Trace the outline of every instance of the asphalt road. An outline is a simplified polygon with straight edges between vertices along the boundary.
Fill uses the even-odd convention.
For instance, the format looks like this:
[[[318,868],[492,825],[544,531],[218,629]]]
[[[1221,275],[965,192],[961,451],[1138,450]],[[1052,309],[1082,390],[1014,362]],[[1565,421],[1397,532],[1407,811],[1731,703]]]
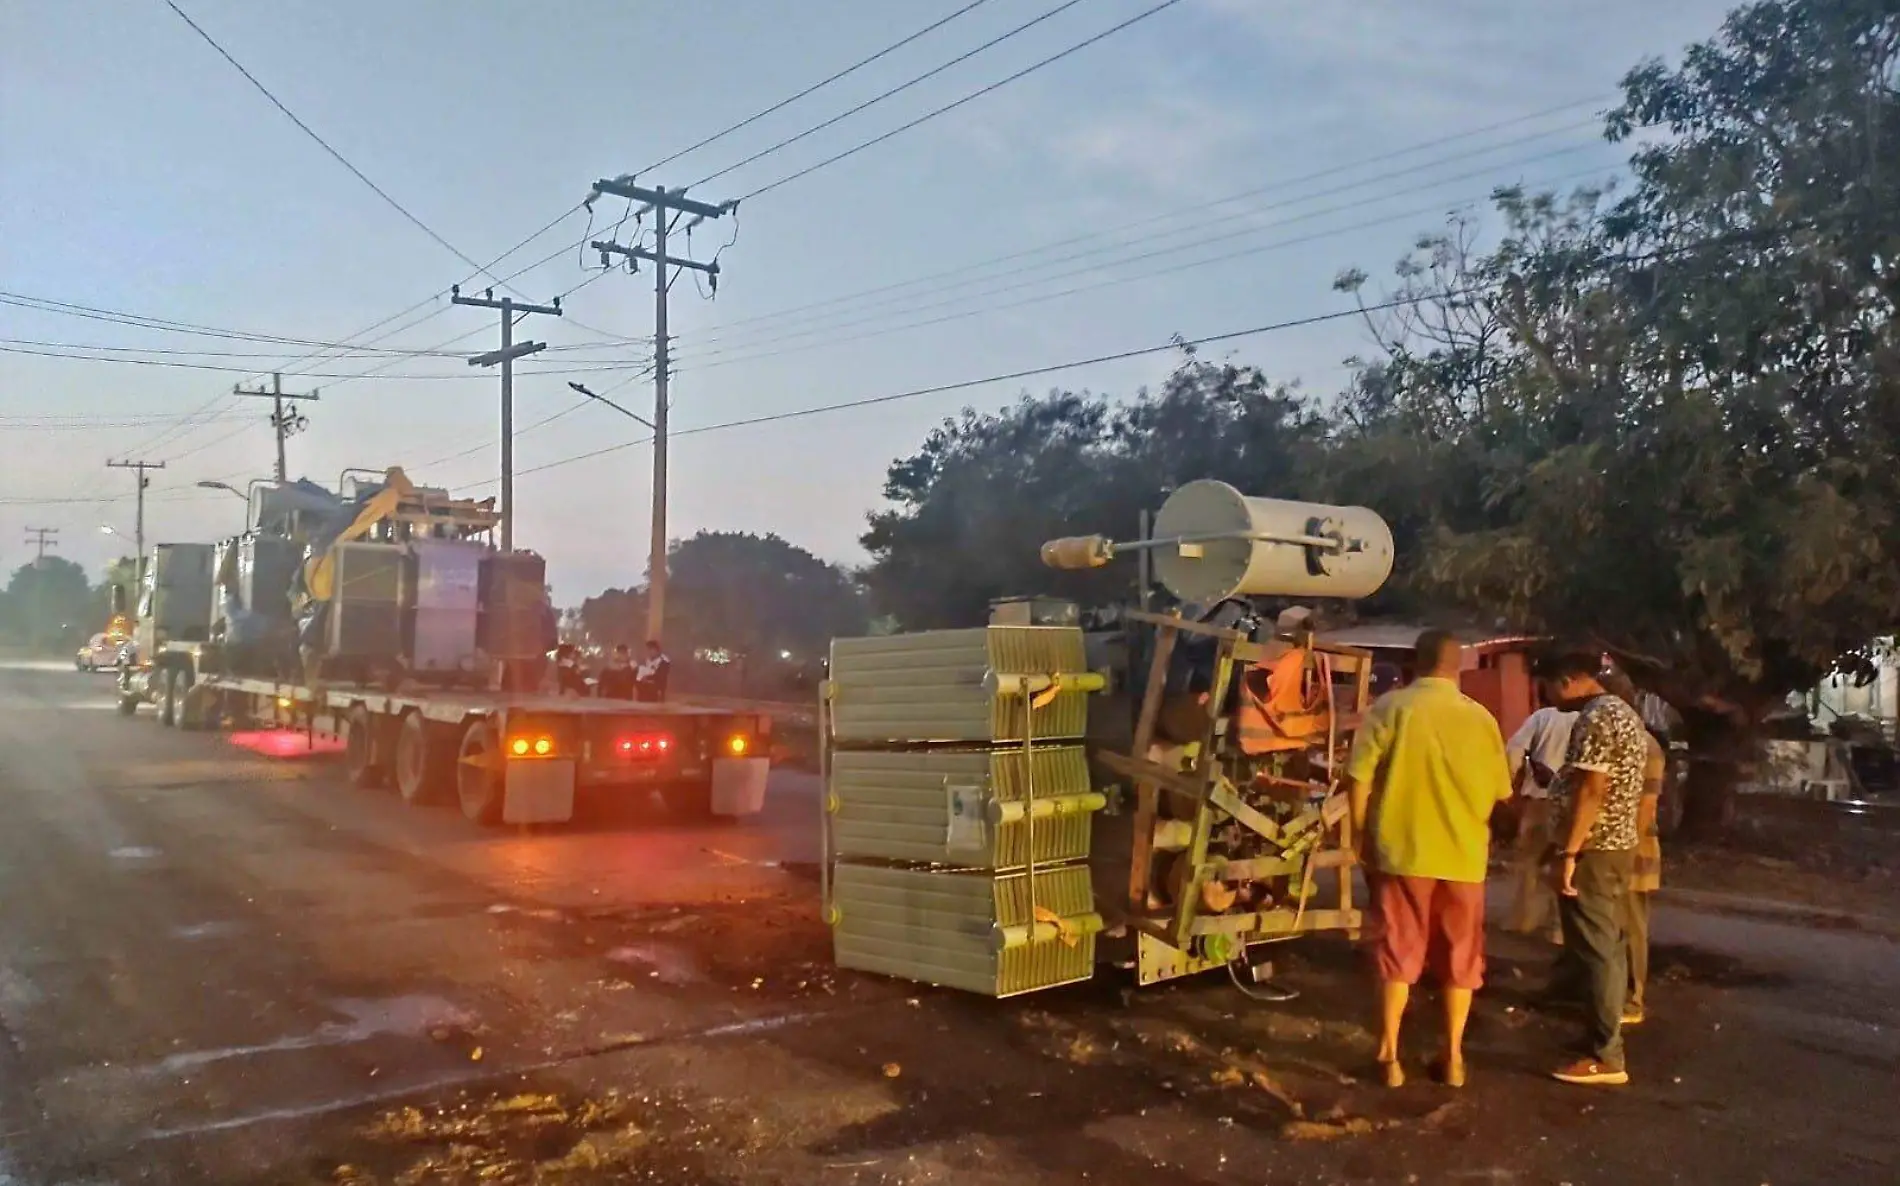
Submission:
[[[1322,940],[1292,949],[1282,973],[1306,994],[1294,1005],[1253,1005],[1219,979],[1135,994],[1104,973],[1092,986],[998,1003],[835,972],[815,912],[815,780],[776,774],[764,816],[736,826],[681,827],[649,805],[611,804],[569,829],[490,832],[344,784],[332,755],[306,753],[293,737],[180,734],[113,714],[104,678],[15,661],[0,668],[0,1186],[161,1183],[662,1182],[674,1183],[1123,1182],[1164,1174],[1169,1182],[1864,1183],[1900,1181],[1893,1092],[1900,1070],[1900,947],[1883,937],[1662,908],[1653,1024],[1632,1036],[1633,1087],[1592,1093],[1542,1079],[1572,1023],[1527,1008],[1546,953],[1500,940],[1472,1030],[1473,1086],[1458,1094],[1423,1083],[1393,1094],[1364,1084],[1366,993],[1351,952]]]

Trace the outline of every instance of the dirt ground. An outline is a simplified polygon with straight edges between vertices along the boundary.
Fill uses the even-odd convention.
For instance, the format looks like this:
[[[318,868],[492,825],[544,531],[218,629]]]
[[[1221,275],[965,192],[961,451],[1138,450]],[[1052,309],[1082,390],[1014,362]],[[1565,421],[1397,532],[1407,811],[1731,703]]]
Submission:
[[[1535,1007],[1552,952],[1534,941],[1498,934],[1470,1034],[1471,1086],[1454,1092],[1424,1075],[1438,1029],[1429,992],[1416,1005],[1406,1053],[1416,1081],[1396,1093],[1370,1083],[1370,993],[1360,954],[1338,938],[1305,940],[1276,953],[1277,979],[1301,994],[1289,1005],[1252,1002],[1219,974],[1142,990],[1111,968],[1086,984],[1002,1002],[836,970],[817,911],[816,780],[792,770],[775,777],[765,815],[735,826],[683,826],[647,804],[607,804],[571,828],[489,831],[344,784],[333,760],[260,738],[181,734],[112,715],[104,685],[52,667],[0,663],[0,1164],[3,1186],[102,1186],[135,1182],[290,1186],[445,1183],[963,1184],[1125,1182],[1163,1175],[1177,1186],[1273,1183],[1868,1183],[1900,1180],[1891,1099],[1900,1063],[1900,945],[1877,932],[1764,908],[1759,878],[1713,906],[1675,888],[1659,901],[1651,1023],[1631,1034],[1632,1087],[1598,1092],[1557,1085],[1545,1073],[1579,1032],[1577,1018]],[[1699,877],[1700,855],[1681,859],[1683,882]]]

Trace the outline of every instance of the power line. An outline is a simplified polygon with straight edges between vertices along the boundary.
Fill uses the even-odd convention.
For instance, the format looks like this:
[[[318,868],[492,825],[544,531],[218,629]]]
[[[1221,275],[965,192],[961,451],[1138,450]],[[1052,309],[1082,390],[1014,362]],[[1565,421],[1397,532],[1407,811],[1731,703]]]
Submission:
[[[1429,190],[1491,172],[1487,169],[1439,180],[1409,190],[1382,194],[1295,215],[1265,224],[1002,285],[905,308],[889,309],[853,320],[812,325],[689,358],[696,369],[705,369],[925,327],[1184,271],[1228,263],[1353,232],[1441,213],[1444,202],[1291,238],[1286,238],[1188,261],[1078,285],[999,305],[994,297],[1161,258],[1388,201],[1397,196]],[[890,317],[906,317],[974,302],[981,302],[977,308],[919,321],[910,321],[843,337],[836,336],[840,331],[882,324]],[[1538,186],[1554,185],[1601,172],[1587,168],[1540,180]],[[1527,164],[1584,151],[1585,145],[1543,154],[1515,163]],[[757,347],[800,340],[819,339],[777,350],[753,351]],[[1489,194],[1470,194],[1451,203],[1455,207],[1485,200]],[[985,279],[1004,279],[1019,272],[1009,272]]]
[[[1180,0],[1163,1],[1095,35],[1012,74],[920,116],[904,124],[745,194],[738,200],[743,202],[784,186],[893,138],[1083,50],[1131,26],[1178,4]]]
[[[34,311],[172,333],[256,343],[314,347],[321,351],[358,351],[372,353],[397,353],[395,349],[376,351],[369,344],[353,345],[348,340],[335,342],[178,321],[129,311],[75,303],[21,293],[0,291],[0,303]],[[277,353],[233,356],[252,357],[278,357]],[[97,347],[101,349],[121,349],[117,347]],[[148,352],[162,352],[157,347]],[[192,351],[196,353],[212,353],[208,351]]]
[[[129,494],[114,496],[84,497],[65,496],[45,497],[13,496],[0,496],[0,506],[58,506],[69,505],[108,506],[122,503],[133,496]],[[172,494],[152,496],[146,501],[172,503],[209,500],[209,496],[194,492],[180,491]]]
[[[201,27],[173,0],[164,0],[167,6],[204,41],[235,69],[286,118],[388,205],[434,241],[473,268],[487,274],[482,266],[447,240],[371,179],[291,110],[254,75]]]
[[[707,145],[789,105],[935,30],[988,0],[974,0],[941,20],[749,118],[643,169],[644,173]],[[465,285],[479,276],[491,274],[489,270],[545,234],[582,209],[584,204],[578,202],[460,282]],[[572,251],[586,246],[592,232],[495,281],[503,285]],[[352,335],[352,339],[360,337],[419,310],[449,294],[443,292],[434,294]],[[570,318],[569,323],[611,342],[626,344],[639,340],[623,338]],[[447,310],[445,306],[371,341],[377,342],[433,319]],[[600,278],[602,271],[583,280],[562,294],[563,299]],[[284,364],[284,370],[320,356],[320,352]]]
[[[688,189],[703,185],[762,159],[909,89],[1042,23],[1079,4],[1083,0],[1066,1],[946,62],[860,103],[841,113],[778,142],[691,184]]]
[[[498,265],[501,260],[572,214],[579,206],[572,207],[508,252],[487,264],[479,263],[436,231],[386,191],[305,122],[193,19],[173,0],[164,0],[167,6],[293,124],[388,205],[435,242],[474,270],[476,276],[488,276],[498,284],[506,286],[507,280],[494,277],[491,268]],[[433,296],[372,326],[372,330],[440,297]],[[597,333],[581,322],[573,322],[581,328]],[[294,362],[277,369],[287,370]]]
[[[152,418],[121,420],[98,420],[79,422],[16,422],[0,421],[0,434],[11,433],[41,433],[54,432],[148,430],[163,426],[176,420],[176,418]],[[227,415],[209,419],[206,423],[228,422],[239,418]]]
[[[721,323],[708,341],[717,340],[720,331],[788,318],[799,320],[825,307],[851,303],[927,284],[939,290],[942,281],[1069,246],[1108,237],[1202,211],[1277,192],[1390,161],[1601,102],[1604,96],[1596,96],[1531,113],[1286,179],[1102,229],[1071,235],[953,268]],[[1448,157],[1440,157],[1413,168],[1360,179],[1354,186],[1464,159],[1578,129],[1586,124],[1566,124],[1557,128]],[[988,277],[969,282],[980,283],[997,277]]]
[[[1192,348],[1364,316],[1368,314],[1416,305],[1427,300],[1452,298],[1477,292],[1475,286],[1397,298],[1370,305],[1292,319],[1190,339],[1174,338],[1163,344],[1109,353],[1069,361],[903,391],[897,393],[814,406],[674,430],[672,436],[695,435],[780,422],[882,405],[988,385],[1053,374],[1068,370]],[[649,443],[651,437],[618,443],[517,471],[517,477],[542,472]],[[494,484],[491,479],[459,488],[465,490]]]
[[[222,392],[213,396],[197,408],[181,417],[175,424],[133,451],[139,453],[151,452],[159,445],[168,441],[181,440],[205,425],[221,403],[236,407],[236,398]]]
[[[576,403],[516,430],[517,437],[551,424],[587,407],[596,401],[591,398],[585,398]],[[493,447],[496,443],[495,438],[485,438],[479,442],[461,450],[421,464],[418,469],[430,468],[479,453]],[[652,374],[654,368],[652,363],[648,362],[620,380],[603,388],[599,395],[610,394]]]
[[[861,59],[797,93],[753,114],[722,130],[647,166],[640,173],[649,173],[690,153],[707,146],[787,107],[914,42],[981,6],[986,0],[971,0],[942,18],[867,57]]]
[[[174,462],[202,453],[254,429],[257,425],[255,421],[247,419],[229,432],[200,443],[189,449],[172,455],[166,460]]]
[[[229,374],[250,375],[255,373],[252,368],[164,359],[119,357],[5,346],[0,346],[0,353],[159,368],[197,370]],[[363,372],[296,372],[300,377],[336,380],[328,386],[338,386],[345,382],[379,376],[392,381],[463,381],[479,379],[483,376],[457,373],[383,375],[382,370],[407,360],[407,355],[390,359],[378,368]],[[553,376],[575,374],[588,374],[621,369],[625,363],[602,360],[588,364],[535,370],[529,373]],[[443,344],[461,341],[483,331],[479,328],[445,340]],[[214,403],[223,395],[212,398]]]

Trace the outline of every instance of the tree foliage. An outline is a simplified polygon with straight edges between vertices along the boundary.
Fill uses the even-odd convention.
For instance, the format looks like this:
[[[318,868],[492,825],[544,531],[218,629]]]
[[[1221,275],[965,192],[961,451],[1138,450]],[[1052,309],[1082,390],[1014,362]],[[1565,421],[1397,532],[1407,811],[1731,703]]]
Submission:
[[[1159,389],[1120,404],[1089,393],[1052,392],[989,415],[967,411],[933,430],[918,453],[892,464],[884,492],[892,507],[873,513],[862,543],[874,559],[864,578],[878,606],[912,630],[980,622],[992,599],[1046,591],[1087,601],[1103,600],[1103,579],[1099,574],[1051,572],[1040,565],[1037,551],[1044,540],[1070,534],[1103,533],[1122,540],[1137,535],[1141,510],[1155,508],[1176,485],[1198,478],[1222,478],[1250,490],[1269,488],[1294,497],[1309,483],[1309,454],[1324,438],[1324,424],[1297,388],[1275,385],[1256,368],[1203,361],[1187,351],[1182,364]]]
[[[76,643],[105,626],[105,618],[94,610],[98,599],[82,567],[72,561],[49,555],[21,565],[11,576],[4,592],[0,592],[0,630],[35,648],[48,649]]]
[[[816,662],[827,653],[831,638],[866,634],[871,620],[864,596],[849,573],[774,535],[704,531],[673,545],[669,552],[665,645],[678,661],[700,654],[717,655],[722,663],[745,664],[754,683],[761,671]],[[579,615],[588,639],[600,645],[645,643],[646,590],[640,589],[610,589],[582,604]]]
[[[1900,276],[1900,11],[1888,0],[1766,0],[1744,6],[1675,65],[1652,59],[1628,72],[1605,135],[1633,147],[1625,186],[1557,195],[1500,190],[1491,228],[1465,217],[1418,241],[1392,281],[1398,307],[1366,318],[1374,349],[1323,411],[1250,368],[1187,361],[1161,391],[1119,406],[1097,396],[1056,393],[997,414],[949,420],[889,472],[889,507],[874,514],[864,541],[875,561],[866,579],[879,605],[911,628],[972,622],[998,594],[1080,589],[1083,582],[1036,569],[1036,545],[1055,534],[1132,532],[1135,514],[1184,479],[1219,476],[1250,492],[1371,505],[1392,522],[1401,560],[1391,599],[1412,608],[1493,618],[1603,645],[1684,712],[1709,758],[1729,757],[1761,716],[1894,629],[1900,598],[1900,349],[1893,316]],[[1354,269],[1337,286],[1357,295],[1370,281]],[[1102,597],[1099,574],[1083,597]]]

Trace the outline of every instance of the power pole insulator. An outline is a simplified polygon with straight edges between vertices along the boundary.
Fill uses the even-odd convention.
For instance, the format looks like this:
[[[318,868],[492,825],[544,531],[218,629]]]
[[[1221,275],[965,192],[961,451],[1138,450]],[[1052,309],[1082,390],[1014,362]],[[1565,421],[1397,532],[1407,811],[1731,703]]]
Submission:
[[[300,413],[286,412],[285,401],[318,401],[320,397],[316,390],[300,394],[283,392],[281,374],[273,373],[271,389],[267,390],[260,385],[252,390],[239,385],[234,386],[233,393],[239,396],[269,398],[273,400],[273,410],[270,418],[276,441],[276,480],[281,483],[287,482],[287,463],[285,443],[289,436],[307,426],[308,421]]]

